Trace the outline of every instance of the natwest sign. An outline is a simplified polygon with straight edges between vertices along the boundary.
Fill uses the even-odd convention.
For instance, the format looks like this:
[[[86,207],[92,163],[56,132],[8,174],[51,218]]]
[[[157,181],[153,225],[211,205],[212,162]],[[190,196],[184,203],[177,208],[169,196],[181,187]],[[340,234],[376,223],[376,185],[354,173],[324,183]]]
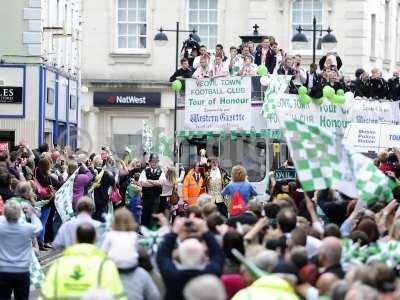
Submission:
[[[130,107],[128,106],[137,107],[160,107],[161,101],[161,93],[153,92],[94,92],[93,105],[102,107],[107,106],[119,106]]]
[[[4,86],[0,86],[0,103],[22,103],[22,93],[23,89],[22,87]]]

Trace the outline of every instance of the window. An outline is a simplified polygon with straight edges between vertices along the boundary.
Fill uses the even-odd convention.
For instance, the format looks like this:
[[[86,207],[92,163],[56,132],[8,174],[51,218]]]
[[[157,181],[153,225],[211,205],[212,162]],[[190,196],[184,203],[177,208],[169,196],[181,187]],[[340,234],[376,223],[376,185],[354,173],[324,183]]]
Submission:
[[[77,106],[77,97],[74,95],[70,95],[70,108],[71,110],[75,110]]]
[[[179,160],[180,162],[186,170],[192,167],[198,162],[200,149],[206,149],[208,157],[218,157],[222,167],[230,174],[232,167],[239,164],[244,166],[248,173],[248,179],[252,182],[260,182],[265,178],[266,172],[266,160],[267,160],[265,139],[261,138],[252,139],[247,137],[242,137],[238,136],[236,140],[226,139],[222,139],[215,137],[212,139],[207,139],[206,137],[200,138],[185,139],[181,141],[179,148]]]
[[[371,36],[370,55],[371,57],[375,57],[376,55],[376,16],[377,15],[373,14],[371,16]]]
[[[146,18],[146,0],[118,0],[117,19],[117,49],[141,49],[146,48],[147,29]]]
[[[297,33],[297,29],[300,25],[304,29],[313,29],[313,18],[315,15],[317,25],[317,29],[322,29],[323,9],[323,5],[322,0],[295,0],[292,5],[292,30],[293,34]],[[300,46],[293,45],[293,50],[301,50],[299,49],[312,50],[313,41],[312,40],[313,36],[312,32],[304,32],[308,39],[308,43],[304,43],[305,45],[298,48]],[[321,45],[320,41],[321,37],[317,31],[317,39],[316,41],[317,49],[321,49]]]
[[[201,44],[204,44],[213,49],[218,42],[218,0],[189,0],[189,14],[188,18],[189,30],[196,29],[197,33],[201,39]]]
[[[390,2],[387,0],[385,2],[385,26],[384,45],[384,53],[385,59],[390,59],[390,29],[391,31],[390,22]]]
[[[46,99],[47,104],[53,104],[54,102],[55,95],[54,90],[53,88],[47,87],[47,95]]]

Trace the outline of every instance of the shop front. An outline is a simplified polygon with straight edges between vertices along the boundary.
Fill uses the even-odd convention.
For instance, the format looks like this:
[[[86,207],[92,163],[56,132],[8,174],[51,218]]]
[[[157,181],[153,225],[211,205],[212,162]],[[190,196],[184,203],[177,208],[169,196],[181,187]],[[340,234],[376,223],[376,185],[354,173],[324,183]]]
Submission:
[[[141,158],[146,150],[144,143],[144,131],[149,130],[155,139],[159,132],[173,133],[173,111],[168,108],[163,108],[163,93],[159,91],[139,91],[126,89],[120,90],[109,90],[103,89],[100,91],[95,91],[91,94],[93,101],[93,106],[82,107],[84,128],[87,132],[82,131],[80,137],[86,136],[86,141],[83,141],[85,151],[92,152],[96,152],[104,146],[109,146],[118,157],[122,157],[125,151],[130,152],[130,158]]]
[[[76,78],[72,78],[51,67],[40,64],[0,64],[0,148],[11,150],[21,141],[25,141],[30,147],[35,148],[42,143],[66,145],[75,146],[70,140],[70,131],[66,130],[72,126],[78,127],[79,113],[77,102],[79,102],[78,82]],[[65,137],[63,144],[59,144],[62,125],[59,124],[66,124],[64,132]],[[71,104],[71,97],[74,103]]]

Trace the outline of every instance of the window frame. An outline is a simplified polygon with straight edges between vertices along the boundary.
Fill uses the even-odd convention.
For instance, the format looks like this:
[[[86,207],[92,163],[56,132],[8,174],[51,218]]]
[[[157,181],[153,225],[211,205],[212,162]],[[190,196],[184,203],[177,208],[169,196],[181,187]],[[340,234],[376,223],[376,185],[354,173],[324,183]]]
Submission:
[[[377,22],[377,17],[376,13],[372,13],[371,15],[370,13],[370,46],[369,44],[370,50],[370,60],[374,61],[375,60],[376,60],[377,51],[376,46]]]
[[[289,16],[290,28],[291,33],[289,38],[290,50],[296,54],[305,55],[305,56],[310,55],[312,55],[313,49],[312,44],[312,40],[310,41],[311,47],[308,49],[294,49],[293,45],[292,38],[297,32],[297,31],[293,29],[293,10],[294,12],[293,6],[296,1],[300,1],[303,3],[304,0],[292,0],[290,3],[290,12]],[[321,10],[322,14],[321,19],[321,25],[322,29],[327,29],[325,28],[326,18],[325,7],[326,5],[323,0],[318,0],[321,1]],[[318,39],[319,31],[317,31],[316,36],[316,55],[322,55],[323,53],[323,49],[318,49]],[[322,32],[322,36],[323,36],[327,33],[326,32]],[[299,24],[299,23],[295,23],[297,28]],[[302,27],[304,28],[304,25],[300,23]],[[317,27],[319,25],[317,20]],[[315,15],[313,14],[312,18]],[[312,27],[312,22],[311,25]]]
[[[114,0],[115,9],[114,16],[114,51],[112,52],[119,54],[141,54],[148,53],[150,47],[149,46],[149,38],[150,34],[149,23],[149,2],[150,1],[146,0],[145,10],[146,14],[145,15],[146,35],[146,47],[144,48],[119,48],[118,39],[119,41],[119,21],[118,17],[119,5],[119,0]],[[141,23],[130,23],[133,24],[143,24]],[[123,23],[126,24],[131,24],[129,23]],[[139,35],[138,38],[140,37]]]
[[[215,23],[199,23],[199,19],[195,24],[198,26],[204,25],[207,26],[214,25],[217,27],[216,34],[216,44],[220,43],[219,42],[219,20],[220,22],[219,10],[218,5],[219,7],[219,1],[215,0],[217,4],[216,9],[216,16],[217,18]],[[190,2],[193,0],[188,0],[187,3],[187,7],[186,11],[187,15],[187,30],[192,30],[193,28],[193,23],[190,22],[190,11],[195,11],[195,9],[191,9],[190,6]],[[201,36],[198,30],[196,33],[200,36],[201,40],[200,44],[202,45],[206,45],[208,50],[214,49],[215,45],[210,46],[208,43],[209,39],[209,35],[207,35],[207,44],[205,41],[203,36]],[[212,9],[213,12],[215,10],[213,9],[206,8],[201,10],[207,11],[207,15],[209,18],[209,13]],[[198,18],[199,16],[199,8],[196,9],[197,13]],[[209,33],[209,29],[208,27],[208,31]],[[206,0],[209,1],[211,0]]]

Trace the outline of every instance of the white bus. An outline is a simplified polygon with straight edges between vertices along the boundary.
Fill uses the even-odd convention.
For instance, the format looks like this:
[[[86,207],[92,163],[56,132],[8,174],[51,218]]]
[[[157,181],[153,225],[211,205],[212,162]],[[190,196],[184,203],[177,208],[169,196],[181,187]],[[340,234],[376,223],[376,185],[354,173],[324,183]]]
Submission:
[[[186,170],[194,166],[199,160],[199,154],[201,149],[206,149],[208,157],[215,157],[219,158],[220,164],[229,174],[234,165],[240,164],[245,167],[248,173],[248,179],[259,195],[264,195],[268,187],[269,179],[268,175],[270,171],[280,166],[283,161],[287,159],[288,153],[286,144],[281,141],[280,132],[266,129],[266,121],[261,114],[261,110],[263,102],[263,89],[260,85],[259,77],[252,77],[251,108],[251,132],[245,132],[243,131],[231,133],[199,132],[185,130],[185,93],[183,90],[178,97],[177,116],[178,161]]]

